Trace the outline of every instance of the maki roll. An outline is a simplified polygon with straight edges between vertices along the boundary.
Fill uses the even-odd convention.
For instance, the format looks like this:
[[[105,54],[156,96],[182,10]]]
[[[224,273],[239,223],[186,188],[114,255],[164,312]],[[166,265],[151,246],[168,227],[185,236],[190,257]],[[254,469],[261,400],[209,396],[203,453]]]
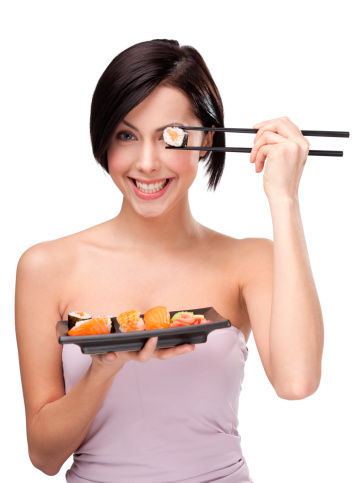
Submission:
[[[178,127],[168,127],[164,130],[163,134],[164,142],[170,146],[177,147],[184,147],[187,145],[188,139],[188,133],[182,129]]]
[[[117,318],[118,323],[120,332],[124,332],[139,331],[145,330],[145,325],[143,320],[140,316],[140,312],[135,310],[131,310],[120,314]]]
[[[92,319],[92,316],[84,312],[77,311],[73,311],[68,314],[68,330],[72,329],[76,323],[76,322],[81,321]]]
[[[144,315],[144,319],[145,325],[146,330],[158,329],[163,328],[167,328],[171,327],[170,318],[170,314],[165,306],[155,306],[147,311]]]
[[[108,334],[111,332],[112,326],[112,321],[110,317],[97,317],[89,320],[81,320],[77,322],[73,328],[68,331],[68,336],[74,336],[95,335]]]

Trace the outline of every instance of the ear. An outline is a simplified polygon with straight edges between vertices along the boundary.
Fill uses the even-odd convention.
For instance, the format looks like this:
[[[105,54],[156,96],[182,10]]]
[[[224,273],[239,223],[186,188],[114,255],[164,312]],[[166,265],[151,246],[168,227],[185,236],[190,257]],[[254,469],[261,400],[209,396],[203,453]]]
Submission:
[[[213,137],[215,133],[214,131],[208,131],[206,132],[205,132],[202,144],[202,146],[211,147],[213,144]],[[200,151],[200,157],[204,157],[207,153],[209,151]],[[211,127],[215,127],[214,125]]]

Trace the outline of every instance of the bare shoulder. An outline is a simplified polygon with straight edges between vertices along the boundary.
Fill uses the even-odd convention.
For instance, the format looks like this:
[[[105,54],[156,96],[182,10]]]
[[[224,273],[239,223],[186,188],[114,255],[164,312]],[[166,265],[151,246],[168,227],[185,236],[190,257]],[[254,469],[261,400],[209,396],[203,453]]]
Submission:
[[[74,255],[76,243],[75,237],[65,237],[60,239],[49,241],[39,243],[27,249],[20,258],[17,266],[16,281],[15,304],[15,319],[18,336],[21,339],[22,330],[27,324],[31,319],[31,327],[36,329],[40,333],[47,330],[50,321],[55,322],[61,319],[60,307],[66,271],[75,257]],[[42,313],[45,317],[38,316]]]
[[[248,238],[238,239],[206,228],[206,235],[211,241],[211,248],[215,249],[229,260],[235,266],[236,262],[238,265],[238,273],[243,275],[243,280],[247,283],[248,277],[254,277],[256,271],[260,269],[261,265],[268,265],[273,256],[273,248],[274,242],[267,238]]]
[[[62,249],[68,244],[61,239],[56,240],[41,242],[28,248],[19,259],[17,271],[18,275],[27,275],[36,271],[36,275],[43,276],[47,273],[50,273],[56,265],[61,266],[61,262],[65,257],[67,251]]]
[[[51,313],[51,320],[57,321],[61,319],[67,306],[71,291],[73,277],[82,270],[83,266],[89,260],[93,250],[102,249],[102,240],[106,240],[109,222],[105,222],[99,225],[53,240],[39,243],[27,249],[21,256],[17,266],[16,283],[16,292],[15,305],[19,314],[21,306],[26,307],[36,302],[37,308],[45,306],[47,311]],[[23,324],[24,317],[16,317],[16,324]]]
[[[240,293],[240,303],[247,309],[249,304],[249,315],[250,313],[251,305],[257,303],[255,297],[255,287],[261,287],[267,282],[269,288],[271,289],[272,278],[273,274],[273,264],[274,242],[267,238],[255,238],[233,239],[234,238],[224,241],[224,249],[230,261],[230,264],[237,279]]]
[[[249,318],[261,300],[258,295],[259,291],[263,291],[263,296],[268,297],[271,293],[273,273],[273,264],[274,242],[267,238],[246,238],[239,240],[239,243],[234,244],[234,252],[238,270],[238,280],[240,289],[241,303],[248,310]],[[251,326],[255,328],[255,322],[250,318]]]
[[[41,242],[27,249],[20,258],[18,265],[18,276],[27,274],[36,273],[36,276],[49,277],[54,273],[58,276],[74,263],[83,246],[91,244],[94,245],[96,239],[99,239],[99,233],[104,230],[105,223],[95,226],[73,234],[49,241]]]
[[[57,319],[60,315],[60,296],[62,284],[65,276],[65,271],[73,257],[73,244],[63,239],[56,240],[39,243],[27,249],[20,258],[18,263],[16,277],[16,300],[17,306],[23,300],[32,297],[31,293],[36,293],[36,298],[45,298],[51,301],[52,309],[56,308],[56,313]]]
[[[273,251],[274,243],[272,240],[265,238],[246,238],[241,240],[239,246],[240,256],[240,260],[243,278],[243,284],[247,284],[254,278],[261,274],[262,270],[269,270],[271,264],[272,266],[273,258]]]
[[[257,304],[257,299],[255,299],[255,289],[262,289],[263,284],[267,283],[269,291],[271,287],[273,272],[273,264],[274,242],[267,238],[248,238],[238,239],[210,230],[206,232],[211,240],[209,247],[209,251],[215,254],[218,259],[218,263],[223,263],[225,268],[225,273],[230,282],[233,286],[237,285],[239,289],[240,303],[246,310],[248,302],[249,306]]]

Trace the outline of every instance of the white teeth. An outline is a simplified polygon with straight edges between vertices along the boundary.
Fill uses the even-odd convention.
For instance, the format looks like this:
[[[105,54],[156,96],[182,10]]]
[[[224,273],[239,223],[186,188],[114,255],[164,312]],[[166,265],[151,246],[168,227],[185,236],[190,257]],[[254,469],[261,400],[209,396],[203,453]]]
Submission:
[[[153,184],[153,183],[148,184],[144,183],[142,183],[136,180],[136,184],[140,191],[147,193],[152,193],[156,192],[160,190],[167,184],[168,180],[165,180],[161,182]]]

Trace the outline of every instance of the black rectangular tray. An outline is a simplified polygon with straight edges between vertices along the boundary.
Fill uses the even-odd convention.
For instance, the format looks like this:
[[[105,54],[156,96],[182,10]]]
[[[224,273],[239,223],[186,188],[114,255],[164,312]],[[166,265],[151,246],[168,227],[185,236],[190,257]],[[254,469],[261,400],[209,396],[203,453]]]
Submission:
[[[114,321],[114,332],[109,334],[80,336],[68,336],[68,321],[59,321],[56,326],[58,341],[61,344],[77,344],[81,349],[82,353],[87,354],[95,354],[111,352],[128,351],[134,351],[142,349],[145,343],[148,338],[158,336],[158,341],[157,348],[161,348],[172,347],[184,344],[197,344],[206,342],[208,334],[213,330],[225,328],[231,326],[231,322],[223,317],[212,307],[207,307],[203,308],[182,310],[203,315],[206,319],[212,321],[207,323],[189,326],[139,331],[134,331],[126,333],[120,332],[118,323],[116,319]],[[171,317],[176,313],[181,311],[174,311],[169,313]]]

